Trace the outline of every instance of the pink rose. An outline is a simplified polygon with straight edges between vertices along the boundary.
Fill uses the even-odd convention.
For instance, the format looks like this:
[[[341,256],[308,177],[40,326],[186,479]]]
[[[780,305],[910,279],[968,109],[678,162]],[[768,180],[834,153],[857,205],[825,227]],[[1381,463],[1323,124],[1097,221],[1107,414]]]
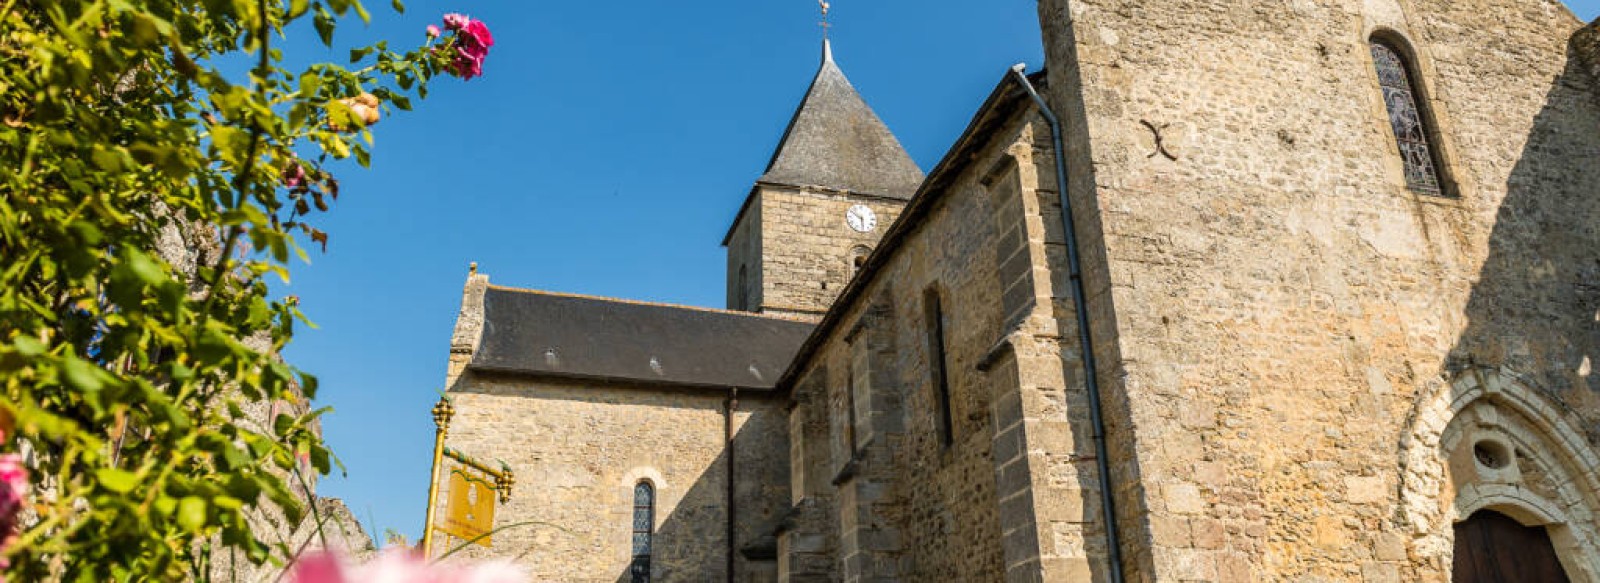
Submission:
[[[493,46],[494,42],[493,37],[486,25],[480,20],[471,20],[459,32],[463,46],[481,55],[486,55],[489,47]]]
[[[441,31],[439,27],[431,24],[426,27],[426,33],[428,38],[436,38],[441,35]]]
[[[470,79],[482,75],[482,67],[490,48],[495,43],[492,34],[483,22],[456,14],[445,15],[446,26],[456,33],[454,45],[456,54],[451,63],[450,68],[452,73],[464,79]]]
[[[451,69],[454,74],[466,80],[482,75],[482,57],[476,58],[469,54],[458,50],[458,52],[451,64]]]

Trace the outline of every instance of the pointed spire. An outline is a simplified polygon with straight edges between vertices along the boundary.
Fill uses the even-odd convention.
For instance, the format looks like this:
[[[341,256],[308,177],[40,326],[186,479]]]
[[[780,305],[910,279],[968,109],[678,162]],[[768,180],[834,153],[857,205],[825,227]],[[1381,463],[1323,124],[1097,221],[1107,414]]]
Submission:
[[[908,200],[920,185],[923,174],[887,127],[860,96],[834,61],[830,40],[824,37],[822,62],[807,93],[792,119],[760,181],[795,186],[812,186]]]

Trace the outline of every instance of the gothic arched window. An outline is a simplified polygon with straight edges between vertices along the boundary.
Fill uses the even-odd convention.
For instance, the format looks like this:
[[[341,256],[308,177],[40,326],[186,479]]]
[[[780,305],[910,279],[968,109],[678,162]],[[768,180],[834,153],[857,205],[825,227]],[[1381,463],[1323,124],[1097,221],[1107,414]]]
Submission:
[[[1402,159],[1407,187],[1418,192],[1436,195],[1446,195],[1441,175],[1428,112],[1419,107],[1417,86],[1413,73],[1414,69],[1400,50],[1393,44],[1375,37],[1369,43],[1390,124]]]
[[[654,488],[648,481],[641,481],[634,487],[634,496],[632,530],[632,561],[630,567],[631,581],[635,583],[646,583],[650,582],[652,545],[654,517]]]

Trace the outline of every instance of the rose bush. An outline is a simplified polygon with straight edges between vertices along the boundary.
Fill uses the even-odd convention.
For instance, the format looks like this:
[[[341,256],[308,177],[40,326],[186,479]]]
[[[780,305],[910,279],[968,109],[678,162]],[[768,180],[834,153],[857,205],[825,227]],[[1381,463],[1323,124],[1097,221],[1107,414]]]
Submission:
[[[380,110],[407,110],[439,74],[476,78],[493,39],[470,19],[401,53],[384,42],[350,51],[349,66],[323,62],[289,71],[278,41],[291,29],[310,26],[329,47],[340,23],[369,16],[357,0],[13,0],[0,3],[0,256],[0,418],[16,422],[0,439],[0,573],[21,580],[141,581],[206,579],[215,555],[285,565],[295,551],[256,524],[298,523],[310,508],[293,490],[307,483],[303,471],[327,474],[337,463],[317,432],[316,379],[276,358],[304,317],[295,302],[271,298],[266,278],[288,279],[291,258],[306,256],[306,243],[328,244],[317,218],[340,195],[335,172],[369,164],[371,131]]]

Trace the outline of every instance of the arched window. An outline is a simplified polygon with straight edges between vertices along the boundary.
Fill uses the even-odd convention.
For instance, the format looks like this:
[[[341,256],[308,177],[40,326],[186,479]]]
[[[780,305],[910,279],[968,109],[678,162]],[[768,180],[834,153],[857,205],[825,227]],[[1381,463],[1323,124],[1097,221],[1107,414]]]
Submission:
[[[634,487],[634,498],[632,528],[632,561],[630,567],[631,581],[635,583],[646,583],[650,582],[652,545],[654,518],[654,495],[653,486],[648,481],[641,481]]]
[[[851,261],[852,273],[859,272],[861,268],[865,266],[866,262],[872,251],[869,247],[858,245],[851,249],[850,253]]]
[[[1384,101],[1403,164],[1407,187],[1423,194],[1446,195],[1440,171],[1431,124],[1427,111],[1418,106],[1418,86],[1413,74],[1415,70],[1396,46],[1382,39],[1374,38],[1369,43]]]

